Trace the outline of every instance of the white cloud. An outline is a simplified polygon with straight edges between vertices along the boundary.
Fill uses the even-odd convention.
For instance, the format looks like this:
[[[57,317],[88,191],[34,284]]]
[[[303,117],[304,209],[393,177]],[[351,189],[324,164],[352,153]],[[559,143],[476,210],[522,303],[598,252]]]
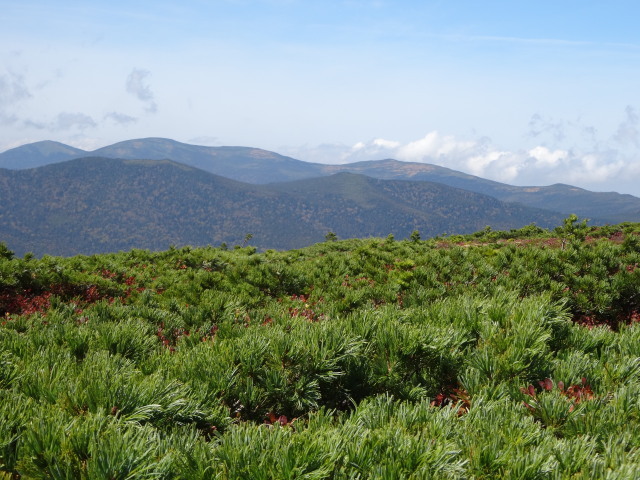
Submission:
[[[383,148],[392,149],[399,147],[401,145],[400,142],[379,138],[372,141],[373,145]],[[361,141],[360,144],[362,144]]]
[[[312,148],[303,147],[287,152],[293,157],[320,163],[348,163],[365,160],[377,160],[387,158],[413,162],[431,163],[496,181],[519,185],[548,185],[556,183],[566,183],[598,191],[607,190],[625,192],[640,195],[637,179],[640,175],[640,118],[632,107],[626,107],[626,116],[615,133],[608,141],[597,138],[597,131],[592,127],[585,126],[579,121],[548,121],[536,114],[532,119],[528,136],[530,146],[517,150],[502,149],[486,137],[476,139],[460,138],[433,131],[416,140],[404,142],[379,138],[365,142],[361,141],[350,147],[342,145],[323,145]],[[571,139],[587,136],[592,140],[581,148],[574,146],[567,148],[547,145],[542,137],[552,140]]]
[[[428,133],[425,137],[420,139],[399,147],[397,150],[398,159],[409,161],[423,161],[428,158],[435,159],[445,156],[456,156],[473,148],[478,143],[471,141],[458,141],[452,136],[442,136],[436,131]]]
[[[356,152],[364,149],[365,147],[366,149],[366,144],[363,142],[359,142],[352,146],[352,151]]]
[[[146,111],[149,113],[157,113],[157,105],[155,101],[154,95],[149,85],[144,82],[151,73],[147,70],[138,69],[134,68],[127,78],[126,83],[126,91],[133,95],[141,101],[146,104]]]
[[[553,151],[543,146],[536,146],[528,151],[528,155],[533,159],[537,161],[539,165],[544,166],[553,166],[557,165],[568,157],[569,153],[568,151],[559,149]]]
[[[369,142],[358,142],[352,146],[349,150],[336,155],[336,159],[341,163],[346,163],[361,160],[366,160],[388,158],[390,152],[395,152],[398,147],[402,144],[396,141],[381,138],[377,138]],[[340,149],[341,145],[331,145],[332,150]]]
[[[608,152],[604,153],[589,153],[582,156],[576,161],[572,162],[574,166],[568,174],[568,178],[576,182],[605,182],[621,174],[626,166],[624,161],[614,152]]]
[[[497,165],[502,164],[502,168],[509,167],[513,173],[513,163],[509,162],[509,158],[512,154],[508,152],[494,150],[470,157],[465,162],[466,167],[465,171],[477,176],[484,176],[489,168],[493,167],[494,170]],[[511,180],[514,174],[510,174]]]

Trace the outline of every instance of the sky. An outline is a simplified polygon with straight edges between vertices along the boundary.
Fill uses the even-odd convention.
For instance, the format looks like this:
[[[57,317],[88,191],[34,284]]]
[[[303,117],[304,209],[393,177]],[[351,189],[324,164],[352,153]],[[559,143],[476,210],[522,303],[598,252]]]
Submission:
[[[0,0],[0,151],[40,140],[53,140],[88,150],[134,138],[163,137],[187,143],[212,146],[235,145],[263,148],[306,161],[334,164],[387,158],[435,164],[514,185],[570,184],[597,191],[616,191],[640,196],[640,19],[640,1],[598,1],[346,0],[132,0],[88,1]]]

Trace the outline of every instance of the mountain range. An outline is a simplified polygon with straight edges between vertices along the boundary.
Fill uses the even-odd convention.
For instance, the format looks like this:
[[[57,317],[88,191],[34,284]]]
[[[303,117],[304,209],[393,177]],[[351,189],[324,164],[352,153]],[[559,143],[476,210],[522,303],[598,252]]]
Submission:
[[[29,251],[38,254],[68,255],[107,252],[134,248],[165,249],[170,245],[241,244],[248,233],[253,236],[252,244],[264,249],[287,249],[300,247],[321,241],[330,230],[343,238],[395,235],[406,239],[414,229],[427,236],[451,232],[461,233],[476,231],[488,225],[501,229],[535,223],[541,226],[559,225],[563,216],[538,209],[502,202],[492,197],[432,182],[385,180],[344,172],[324,177],[266,185],[255,185],[236,181],[168,160],[130,160],[86,157],[27,170],[0,170],[0,230],[4,242],[19,255]]]
[[[164,138],[148,138],[124,141],[92,151],[84,151],[58,142],[46,141],[29,144],[0,153],[0,168],[17,169],[32,168],[72,159],[91,156],[110,158],[162,160],[168,159],[228,178],[252,184],[262,184],[311,178],[343,172],[357,173],[381,179],[430,181],[492,196],[500,200],[558,212],[567,215],[573,213],[597,223],[616,223],[626,221],[640,221],[640,198],[631,195],[612,192],[593,192],[573,186],[561,184],[546,186],[514,186],[485,179],[432,164],[400,161],[389,159],[368,161],[339,165],[329,165],[307,162],[257,148],[241,147],[214,147],[191,145]]]
[[[330,230],[342,238],[395,235],[401,239],[418,229],[424,238],[445,233],[469,233],[489,225],[495,229],[517,228],[532,223],[545,227],[557,226],[569,212],[592,219],[592,223],[614,223],[640,220],[640,199],[630,195],[592,192],[567,185],[540,187],[518,187],[495,182],[434,165],[388,159],[341,165],[327,165],[305,162],[257,148],[194,146],[166,139],[154,138],[125,141],[90,152],[55,142],[37,142],[0,153],[0,239],[19,255],[28,252],[58,255],[88,254],[137,248],[164,249],[171,245],[241,244],[250,232],[253,246],[280,249],[298,248],[322,240]]]

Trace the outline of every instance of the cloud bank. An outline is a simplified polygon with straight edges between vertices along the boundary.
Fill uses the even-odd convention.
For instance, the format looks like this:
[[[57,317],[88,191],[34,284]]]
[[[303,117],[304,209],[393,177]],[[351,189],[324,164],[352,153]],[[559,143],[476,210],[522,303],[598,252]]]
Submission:
[[[618,191],[640,195],[640,189],[637,180],[640,176],[640,117],[632,106],[625,109],[625,116],[609,139],[598,139],[594,128],[574,122],[548,120],[537,114],[532,116],[528,126],[530,130],[524,135],[529,146],[518,150],[501,149],[488,138],[462,139],[433,130],[421,138],[404,143],[384,138],[378,138],[365,142],[358,142],[351,147],[342,145],[323,145],[313,148],[302,147],[296,150],[290,150],[286,153],[304,160],[335,164],[391,158],[403,161],[435,164],[481,177],[516,185],[545,185],[564,183],[599,191]],[[576,147],[575,140],[584,147]]]
[[[58,134],[63,133],[78,133],[83,134],[88,130],[111,125],[126,127],[137,122],[139,118],[117,111],[112,111],[101,114],[94,111],[95,115],[85,112],[61,110],[51,111],[46,115],[35,117],[30,107],[37,102],[42,95],[41,91],[48,82],[42,82],[31,89],[27,78],[23,74],[19,74],[9,70],[0,73],[0,126],[13,127],[26,132],[33,130]],[[134,69],[126,80],[126,91],[144,103],[146,112],[155,113],[157,108],[153,93],[145,79],[151,74],[145,70]]]

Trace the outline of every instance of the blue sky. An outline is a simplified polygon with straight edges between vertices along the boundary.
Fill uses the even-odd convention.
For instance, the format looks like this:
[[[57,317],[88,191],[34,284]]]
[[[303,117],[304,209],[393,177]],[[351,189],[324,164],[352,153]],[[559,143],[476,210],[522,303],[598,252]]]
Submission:
[[[640,195],[640,28],[640,3],[629,1],[428,1],[342,0],[84,1],[0,1],[0,150],[48,138],[89,150],[126,139],[154,136],[207,145],[240,145],[264,148],[305,160],[332,163],[387,158],[434,163],[492,179],[520,185],[567,183],[595,190],[613,190]]]

